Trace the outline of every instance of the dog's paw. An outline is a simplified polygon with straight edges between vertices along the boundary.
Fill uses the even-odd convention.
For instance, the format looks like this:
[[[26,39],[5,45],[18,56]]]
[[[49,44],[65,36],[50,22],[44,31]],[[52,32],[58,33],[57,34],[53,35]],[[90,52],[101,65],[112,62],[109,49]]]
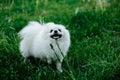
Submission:
[[[58,62],[59,63],[56,63],[57,70],[62,73],[63,72],[61,67],[62,63]]]
[[[58,71],[62,73],[64,71],[62,69],[58,69]]]
[[[53,63],[52,62],[52,61],[48,59],[47,62],[49,64]]]
[[[23,62],[26,63],[27,58],[24,58]]]

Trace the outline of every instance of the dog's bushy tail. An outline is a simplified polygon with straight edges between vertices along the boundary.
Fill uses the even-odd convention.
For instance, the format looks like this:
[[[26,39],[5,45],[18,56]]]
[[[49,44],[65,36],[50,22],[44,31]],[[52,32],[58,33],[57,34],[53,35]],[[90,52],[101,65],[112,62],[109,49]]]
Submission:
[[[30,21],[27,26],[26,26],[17,34],[21,37],[20,38],[24,39],[27,38],[34,38],[41,30],[42,26],[43,25],[38,22],[34,21]]]

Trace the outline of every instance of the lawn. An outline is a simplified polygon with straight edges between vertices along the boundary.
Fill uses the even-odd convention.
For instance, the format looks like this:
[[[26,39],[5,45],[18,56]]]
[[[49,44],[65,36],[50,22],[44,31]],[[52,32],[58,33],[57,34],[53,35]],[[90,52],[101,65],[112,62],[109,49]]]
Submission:
[[[107,0],[97,0],[99,1],[91,0],[0,0],[0,80],[120,80],[120,25],[120,1],[118,0],[111,0],[113,1]],[[38,61],[37,64],[33,64],[29,61],[25,64],[19,50],[19,44],[20,40],[17,34],[29,21],[37,21],[43,23],[52,22],[65,25],[68,30],[70,31],[71,37],[71,45],[68,54],[67,59],[69,66],[69,68],[65,60],[64,61],[62,66],[63,70],[63,74],[59,72],[50,65],[45,65],[45,64]]]

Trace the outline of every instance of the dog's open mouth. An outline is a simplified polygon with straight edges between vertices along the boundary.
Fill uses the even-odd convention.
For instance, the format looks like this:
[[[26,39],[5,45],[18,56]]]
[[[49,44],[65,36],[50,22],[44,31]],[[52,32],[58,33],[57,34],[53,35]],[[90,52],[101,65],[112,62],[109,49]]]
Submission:
[[[60,34],[54,34],[50,36],[50,37],[54,39],[58,39],[62,37],[62,35]]]

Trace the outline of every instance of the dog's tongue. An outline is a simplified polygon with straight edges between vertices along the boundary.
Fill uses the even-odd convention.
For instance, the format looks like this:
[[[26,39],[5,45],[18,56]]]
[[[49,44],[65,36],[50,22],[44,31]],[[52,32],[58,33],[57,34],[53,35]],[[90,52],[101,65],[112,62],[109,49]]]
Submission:
[[[52,38],[57,39],[59,38],[59,36],[55,36]]]

